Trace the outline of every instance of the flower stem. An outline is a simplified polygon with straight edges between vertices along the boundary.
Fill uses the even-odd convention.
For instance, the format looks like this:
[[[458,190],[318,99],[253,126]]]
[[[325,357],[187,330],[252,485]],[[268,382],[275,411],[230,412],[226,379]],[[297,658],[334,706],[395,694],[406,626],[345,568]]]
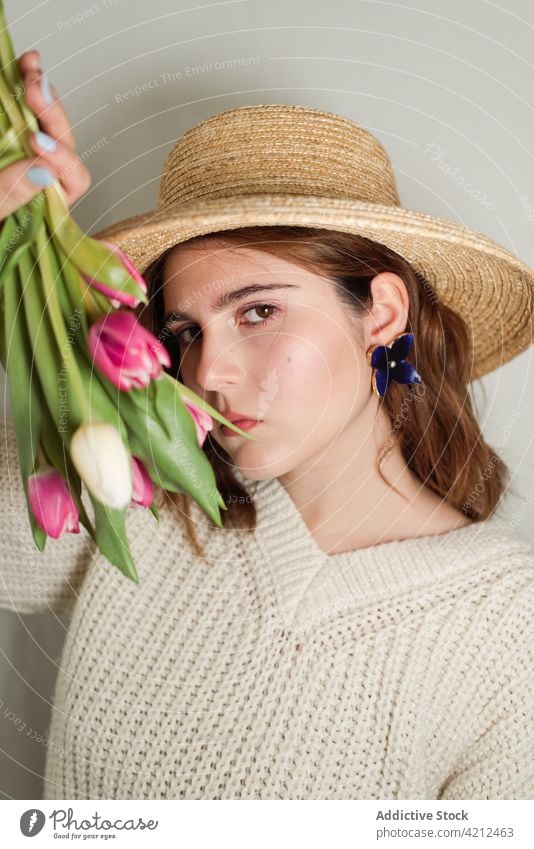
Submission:
[[[48,254],[47,235],[45,229],[41,228],[36,238],[36,246],[38,253],[38,260],[43,292],[46,298],[44,308],[49,314],[51,324],[59,346],[65,360],[64,364],[69,373],[69,378],[68,382],[69,390],[75,397],[83,420],[87,422],[90,418],[90,408],[85,397],[82,377],[77,365],[72,345],[68,337],[55,285],[64,285],[63,280],[55,281]]]
[[[30,149],[27,142],[26,137],[29,127],[18,106],[14,97],[7,84],[3,74],[0,72],[0,100],[4,113],[11,125],[15,130],[20,144],[28,153]],[[36,120],[34,129],[38,129]]]
[[[3,2],[0,1],[0,84],[1,91],[0,98],[5,114],[19,135],[23,138],[28,130],[35,132],[39,129],[37,119],[21,97],[24,92],[23,81],[13,47],[12,41],[6,24],[3,6]],[[27,153],[31,153],[31,150],[24,139],[23,146]],[[8,129],[2,114],[2,129]]]

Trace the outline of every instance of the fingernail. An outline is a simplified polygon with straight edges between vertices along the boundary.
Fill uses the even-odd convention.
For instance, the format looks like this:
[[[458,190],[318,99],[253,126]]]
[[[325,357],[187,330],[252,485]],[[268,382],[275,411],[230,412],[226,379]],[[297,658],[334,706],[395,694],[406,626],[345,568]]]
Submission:
[[[39,147],[46,151],[50,152],[54,152],[57,148],[57,144],[55,140],[45,132],[39,131],[35,133],[34,132],[33,136]]]
[[[48,169],[41,167],[31,167],[26,173],[28,180],[35,185],[42,186],[48,186],[55,182],[56,178],[54,176]]]
[[[41,87],[43,95],[45,100],[48,104],[52,104],[54,102],[54,98],[50,87],[50,83],[46,74],[41,77]]]

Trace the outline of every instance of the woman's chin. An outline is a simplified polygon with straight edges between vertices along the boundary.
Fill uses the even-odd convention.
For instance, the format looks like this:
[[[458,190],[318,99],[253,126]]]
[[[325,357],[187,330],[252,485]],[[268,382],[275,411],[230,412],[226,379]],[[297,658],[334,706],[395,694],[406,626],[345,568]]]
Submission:
[[[251,481],[258,481],[276,478],[285,473],[292,467],[286,456],[281,456],[277,451],[273,457],[272,445],[260,445],[256,442],[230,437],[219,443],[231,460],[232,467],[240,472],[243,477]]]
[[[277,476],[276,474],[268,469],[259,469],[252,467],[243,466],[239,465],[235,465],[234,467],[245,479],[252,481],[258,481],[271,479]]]
[[[288,472],[290,465],[281,458],[274,459],[262,458],[256,458],[254,463],[248,464],[243,456],[235,457],[233,459],[234,468],[238,470],[243,476],[249,480],[254,481],[268,480],[279,477]]]

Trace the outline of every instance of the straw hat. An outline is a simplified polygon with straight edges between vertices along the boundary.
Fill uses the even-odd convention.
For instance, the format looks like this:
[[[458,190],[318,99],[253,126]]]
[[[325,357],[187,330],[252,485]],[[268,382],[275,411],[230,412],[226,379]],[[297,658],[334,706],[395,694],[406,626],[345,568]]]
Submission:
[[[238,107],[212,115],[186,131],[168,154],[162,173],[157,209],[125,219],[94,235],[117,244],[132,260],[141,273],[165,250],[194,236],[251,225],[286,225],[320,227],[361,235],[386,245],[405,258],[431,285],[439,299],[463,316],[472,335],[471,379],[475,379],[515,357],[533,342],[534,272],[511,253],[482,234],[445,219],[401,207],[391,162],[383,146],[373,135],[348,118],[304,106],[268,104]]]

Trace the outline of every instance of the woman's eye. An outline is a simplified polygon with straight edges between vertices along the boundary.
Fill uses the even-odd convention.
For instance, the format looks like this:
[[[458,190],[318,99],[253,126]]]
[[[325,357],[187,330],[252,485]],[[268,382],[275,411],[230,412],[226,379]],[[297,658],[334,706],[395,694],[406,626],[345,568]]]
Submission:
[[[240,315],[245,316],[256,313],[256,321],[248,319],[245,323],[251,326],[256,327],[264,325],[274,318],[280,310],[276,305],[264,303],[266,304],[258,304],[247,307]],[[173,334],[175,340],[181,344],[189,346],[200,339],[202,332],[197,326],[191,326],[184,329]],[[189,336],[186,334],[193,334]]]
[[[188,345],[192,344],[196,340],[200,333],[196,334],[193,339],[185,338],[185,334],[189,333],[193,328],[185,328],[185,329],[174,334],[174,337],[177,342],[182,343]]]
[[[272,310],[276,312],[278,309],[275,305],[267,304],[258,304],[260,305],[255,305],[247,309],[244,314],[245,315],[250,312],[252,313],[256,310],[263,313],[260,317],[260,321],[256,322],[249,322],[255,324],[260,324],[264,321],[268,320],[273,314],[266,315],[264,314],[265,310]]]

